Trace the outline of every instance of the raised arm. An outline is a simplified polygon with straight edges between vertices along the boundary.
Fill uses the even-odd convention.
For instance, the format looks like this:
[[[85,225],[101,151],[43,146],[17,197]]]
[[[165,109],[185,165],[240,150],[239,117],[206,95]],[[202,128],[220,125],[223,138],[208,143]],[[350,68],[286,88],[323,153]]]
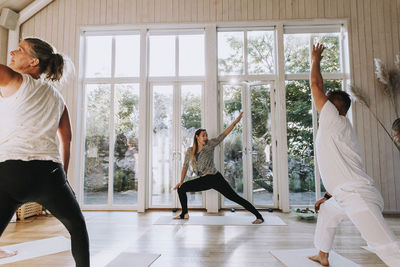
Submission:
[[[233,129],[236,125],[241,119],[243,115],[243,113],[242,111],[232,124],[225,129],[223,133],[226,135],[228,135]]]
[[[315,105],[319,113],[321,111],[327,100],[327,98],[323,90],[323,81],[322,76],[320,70],[320,63],[323,57],[321,53],[325,50],[324,49],[323,45],[317,44],[318,45],[313,45],[312,54],[312,58],[311,81],[311,85],[312,93]]]

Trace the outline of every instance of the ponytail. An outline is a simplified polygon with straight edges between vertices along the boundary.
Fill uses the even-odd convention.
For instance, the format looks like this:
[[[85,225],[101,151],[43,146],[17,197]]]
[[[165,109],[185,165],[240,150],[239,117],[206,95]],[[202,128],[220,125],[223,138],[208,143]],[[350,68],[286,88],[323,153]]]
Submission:
[[[53,81],[58,81],[62,78],[64,67],[64,60],[63,56],[57,53],[55,54],[53,53],[50,58],[49,61],[46,72],[46,79]]]

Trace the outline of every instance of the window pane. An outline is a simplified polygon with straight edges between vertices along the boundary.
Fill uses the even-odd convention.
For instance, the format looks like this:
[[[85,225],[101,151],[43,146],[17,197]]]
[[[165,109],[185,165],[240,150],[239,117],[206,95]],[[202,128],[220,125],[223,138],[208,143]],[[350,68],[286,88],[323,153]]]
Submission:
[[[274,35],[272,31],[250,31],[247,33],[248,39],[248,74],[265,74],[274,73],[274,53],[273,49],[274,43]]]
[[[242,141],[243,139],[242,120],[224,140],[224,177],[235,191],[237,193],[243,197],[244,193],[243,158],[243,148]],[[241,95],[242,89],[240,86],[224,85],[223,90],[224,111],[223,116],[224,129],[226,129],[237,117],[242,109],[242,99]],[[224,197],[224,204],[227,205],[238,205],[237,204]]]
[[[112,36],[86,36],[86,77],[111,77],[111,64],[112,42]]]
[[[152,135],[152,199],[152,205],[173,205],[173,200],[172,190],[175,180],[174,173],[173,144],[174,140],[173,136],[173,87],[169,85],[167,86],[153,86],[153,98]]]
[[[313,132],[311,94],[308,81],[298,80],[300,81],[290,81],[286,82],[286,98],[287,120],[288,163],[290,201],[290,205],[314,205],[315,201],[315,185],[314,162]]]
[[[314,44],[319,43],[324,45],[325,49],[323,53],[324,58],[321,62],[321,72],[330,73],[341,72],[340,59],[340,50],[339,33],[335,34],[322,34],[314,35]]]
[[[204,57],[204,35],[179,35],[179,76],[203,76],[205,72]]]
[[[132,205],[137,203],[139,151],[139,84],[119,84],[115,86],[115,135],[116,139],[114,145],[114,184],[113,204],[122,205]]]
[[[84,204],[107,204],[108,181],[109,169],[109,124],[110,102],[110,85],[86,85],[86,127],[85,150],[84,190]]]
[[[273,172],[272,149],[272,127],[271,123],[272,119],[270,99],[270,87],[267,85],[251,86],[251,132],[252,148],[251,152],[252,162],[253,192],[253,200],[254,204],[265,205],[273,205]]]
[[[127,35],[125,36],[116,36],[115,41],[116,51],[115,49],[116,56],[115,77],[139,77],[140,61],[140,35]]]
[[[310,72],[309,55],[310,34],[284,34],[284,46],[285,68],[285,73],[303,73]]]
[[[181,88],[181,104],[181,133],[182,143],[181,166],[183,165],[186,150],[193,145],[193,138],[196,130],[201,128],[201,111],[202,89],[202,85],[183,85]],[[188,195],[188,201],[189,205],[196,206],[202,206],[202,192],[189,192]],[[187,180],[199,177],[193,172],[191,166],[187,173]]]
[[[235,74],[244,74],[243,52],[244,36],[243,32],[218,32],[218,72],[220,75]]]
[[[175,76],[175,36],[149,36],[150,45],[149,54],[150,54],[149,71],[150,76]]]

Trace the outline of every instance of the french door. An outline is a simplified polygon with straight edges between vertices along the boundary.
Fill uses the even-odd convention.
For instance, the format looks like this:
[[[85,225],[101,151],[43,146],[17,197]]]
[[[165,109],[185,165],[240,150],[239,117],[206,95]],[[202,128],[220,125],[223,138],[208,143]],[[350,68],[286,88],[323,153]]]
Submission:
[[[243,119],[226,138],[224,142],[223,156],[223,173],[225,178],[237,193],[258,207],[278,207],[277,195],[276,158],[276,127],[277,123],[275,113],[275,92],[272,84],[265,82],[258,82],[250,83],[245,82],[237,84],[220,84],[221,97],[223,101],[222,121],[224,130],[239,115],[240,111],[244,112]],[[222,197],[221,207],[230,207],[238,205]]]
[[[84,152],[82,175],[83,179],[82,183],[83,193],[82,203],[84,208],[93,209],[132,209],[136,208],[138,200],[139,157],[139,86],[136,82],[129,84],[88,84],[85,88],[85,136],[84,141],[81,145]]]
[[[193,82],[189,83],[175,82],[169,83],[150,83],[151,93],[151,105],[150,142],[149,146],[150,156],[149,169],[150,179],[149,191],[150,189],[148,206],[151,208],[175,208],[179,207],[179,203],[177,192],[172,189],[180,181],[182,167],[184,160],[185,153],[192,144],[195,131],[202,126],[203,112],[203,91],[204,86],[202,82]],[[189,207],[204,207],[205,200],[202,192],[196,193],[188,193],[188,203]],[[195,178],[189,167],[186,180]]]

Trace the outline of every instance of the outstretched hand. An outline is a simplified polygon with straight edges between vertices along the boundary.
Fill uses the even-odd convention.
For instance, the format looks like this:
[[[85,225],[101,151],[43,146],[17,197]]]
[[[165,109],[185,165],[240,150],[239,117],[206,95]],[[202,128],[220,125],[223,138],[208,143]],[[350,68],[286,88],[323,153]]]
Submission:
[[[315,211],[319,211],[320,207],[320,205],[326,201],[328,199],[324,198],[322,198],[316,202],[314,206]]]
[[[75,198],[76,198],[76,194],[74,190],[69,182],[67,178],[66,177],[66,181],[69,187]]]
[[[182,183],[178,183],[173,189],[174,190],[176,190],[181,187]]]
[[[321,44],[317,43],[316,45],[313,45],[312,54],[312,61],[315,62],[320,62],[322,59],[323,58],[322,53],[324,51],[325,47]]]
[[[234,122],[235,122],[236,125],[240,120],[241,120],[243,116],[243,112],[240,112],[239,116],[236,118]]]

